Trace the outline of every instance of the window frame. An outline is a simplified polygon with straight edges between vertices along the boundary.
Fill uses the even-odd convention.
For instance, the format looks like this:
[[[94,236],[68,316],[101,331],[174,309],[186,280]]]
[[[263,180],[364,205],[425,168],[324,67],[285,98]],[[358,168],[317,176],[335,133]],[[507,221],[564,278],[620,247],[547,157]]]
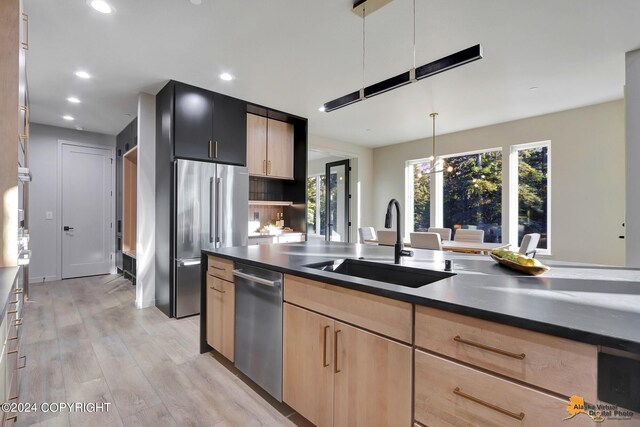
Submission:
[[[325,238],[325,235],[319,234],[320,227],[321,221],[321,213],[319,208],[320,204],[319,202],[320,196],[321,177],[326,175],[323,173],[317,173],[319,174],[308,175],[307,179],[311,178],[315,178],[316,195],[315,210],[315,233],[307,233],[314,236],[321,237]],[[308,199],[308,193],[307,196]]]
[[[503,147],[493,147],[491,148],[481,149],[443,155],[436,157],[436,167],[442,169],[445,161],[450,158],[481,154],[491,152],[501,152],[502,166],[501,173],[502,177],[501,206],[502,204],[501,219],[502,241],[504,244],[505,238],[505,232],[506,228],[504,222],[504,204],[505,184],[504,180],[505,160],[504,151]],[[443,194],[444,196],[444,186],[443,173],[436,174],[436,178],[432,184],[432,190],[434,190],[436,194],[434,198],[435,202],[435,208],[436,212],[435,219],[436,219],[435,224],[431,226],[442,228],[443,226],[444,204]],[[435,189],[433,186],[435,183]]]
[[[519,161],[518,152],[523,150],[547,147],[547,214],[547,249],[537,249],[537,254],[548,256],[552,256],[552,235],[551,230],[552,220],[551,216],[552,206],[552,140],[545,140],[534,142],[511,145],[509,157],[509,244],[518,250],[521,244],[518,240],[519,210]]]
[[[408,160],[405,163],[405,205],[404,214],[404,237],[408,239],[411,232],[414,232],[414,183],[413,174],[415,165],[423,163],[437,164],[437,158],[435,163],[431,156],[424,158]],[[429,187],[430,203],[430,227],[433,227],[434,219],[433,215],[434,211],[433,195],[434,184],[434,180],[431,178]]]

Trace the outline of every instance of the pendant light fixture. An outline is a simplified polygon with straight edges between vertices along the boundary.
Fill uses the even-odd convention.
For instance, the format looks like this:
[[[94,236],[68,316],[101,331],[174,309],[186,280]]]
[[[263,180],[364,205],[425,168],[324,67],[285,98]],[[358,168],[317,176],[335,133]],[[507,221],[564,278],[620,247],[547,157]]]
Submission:
[[[427,174],[434,174],[446,172],[450,173],[453,172],[453,167],[450,165],[446,168],[437,169],[435,164],[436,160],[436,118],[438,115],[438,113],[434,112],[428,115],[432,118],[432,155],[428,159],[430,162],[430,167],[426,171]]]
[[[365,22],[366,15],[380,8],[392,0],[358,0],[353,7],[353,11],[363,18],[363,85],[359,90],[340,97],[328,102],[323,105],[323,111],[329,112],[400,87],[477,60],[483,57],[482,45],[478,44],[416,68],[415,63],[416,30],[415,23],[416,16],[414,0],[413,5],[413,21],[414,26],[413,39],[414,61],[413,68],[403,73],[366,87],[364,85],[365,34]]]

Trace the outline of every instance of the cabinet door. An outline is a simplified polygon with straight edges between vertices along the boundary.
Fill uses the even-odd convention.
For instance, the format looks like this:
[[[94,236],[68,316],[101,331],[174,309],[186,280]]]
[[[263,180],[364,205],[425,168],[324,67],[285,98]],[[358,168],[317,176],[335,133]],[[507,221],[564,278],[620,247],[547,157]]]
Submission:
[[[287,123],[271,119],[268,119],[267,156],[267,175],[274,177],[288,179],[293,179],[294,167],[294,128],[292,124]]]
[[[231,164],[244,166],[246,164],[247,136],[247,125],[246,102],[241,100],[220,94],[213,93],[213,132],[214,150],[213,157],[214,161]]]
[[[174,155],[179,158],[211,161],[212,151],[213,125],[213,93],[200,88],[176,83],[175,90],[174,133],[175,138],[174,145]]]
[[[333,422],[333,395],[334,383],[332,341],[333,343],[333,320],[286,303],[284,303],[283,326],[283,400],[290,406],[314,424],[320,427],[331,426]]]
[[[235,293],[234,284],[207,274],[207,343],[220,353],[231,361],[234,361],[234,327]]]
[[[264,176],[266,174],[267,142],[267,118],[252,114],[247,114],[247,166],[250,175]]]
[[[335,321],[335,343],[337,350],[335,370],[334,426],[411,426],[412,374],[412,356],[410,347],[345,324]]]

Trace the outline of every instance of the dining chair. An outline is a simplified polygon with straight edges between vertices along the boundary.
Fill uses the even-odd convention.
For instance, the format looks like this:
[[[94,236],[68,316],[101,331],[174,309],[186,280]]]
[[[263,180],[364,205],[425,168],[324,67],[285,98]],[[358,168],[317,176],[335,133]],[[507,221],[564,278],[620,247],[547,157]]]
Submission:
[[[397,232],[394,230],[378,230],[377,235],[378,245],[387,246],[394,246],[396,242],[397,238]]]
[[[440,233],[434,232],[411,232],[410,235],[411,247],[421,249],[442,250],[441,237]]]
[[[443,228],[429,227],[427,231],[430,232],[434,232],[440,234],[441,238],[441,240],[451,240],[451,234],[452,230],[449,228]]]
[[[523,236],[522,242],[521,242],[519,250],[520,254],[528,256],[535,257],[537,251],[537,247],[541,236],[539,233],[531,233]]]
[[[484,239],[484,230],[470,229],[457,229],[454,236],[454,241],[461,242],[482,243]]]
[[[371,240],[375,240],[377,239],[375,229],[372,227],[361,227],[357,229],[359,234],[361,244],[362,243],[368,243],[365,241]]]

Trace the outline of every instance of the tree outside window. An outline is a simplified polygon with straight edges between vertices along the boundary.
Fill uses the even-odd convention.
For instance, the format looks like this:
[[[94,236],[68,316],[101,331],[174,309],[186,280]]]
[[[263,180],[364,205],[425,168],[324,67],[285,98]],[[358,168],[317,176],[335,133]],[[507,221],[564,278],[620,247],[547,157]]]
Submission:
[[[443,186],[443,226],[455,230],[460,228],[484,230],[484,241],[498,243],[502,241],[502,154],[501,150],[449,157],[444,159]],[[450,166],[454,168],[452,172],[445,171]]]

